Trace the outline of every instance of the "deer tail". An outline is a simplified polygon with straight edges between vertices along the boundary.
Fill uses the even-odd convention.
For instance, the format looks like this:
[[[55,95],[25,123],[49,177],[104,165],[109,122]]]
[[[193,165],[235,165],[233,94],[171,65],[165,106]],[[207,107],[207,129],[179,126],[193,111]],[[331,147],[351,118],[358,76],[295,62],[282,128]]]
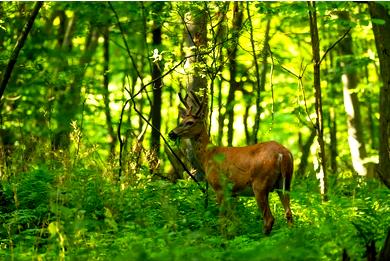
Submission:
[[[285,154],[279,153],[278,156],[278,164],[280,167],[280,171],[282,178],[282,189],[283,195],[287,189],[288,192],[290,189],[291,180],[292,176],[293,168],[292,160],[293,162],[292,156],[289,152],[289,154]]]

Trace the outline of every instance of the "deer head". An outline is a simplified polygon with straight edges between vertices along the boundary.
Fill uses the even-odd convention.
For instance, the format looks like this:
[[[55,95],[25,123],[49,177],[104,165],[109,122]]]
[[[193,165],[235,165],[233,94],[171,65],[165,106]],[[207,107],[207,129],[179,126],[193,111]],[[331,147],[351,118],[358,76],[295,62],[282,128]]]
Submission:
[[[179,107],[180,115],[182,119],[178,126],[174,129],[168,134],[170,139],[175,140],[182,138],[187,139],[199,136],[205,129],[205,124],[203,120],[204,102],[200,102],[199,100],[193,92],[191,92],[184,99],[179,92],[179,97],[181,101],[185,107],[185,109]],[[187,103],[188,97],[192,102],[192,106]]]

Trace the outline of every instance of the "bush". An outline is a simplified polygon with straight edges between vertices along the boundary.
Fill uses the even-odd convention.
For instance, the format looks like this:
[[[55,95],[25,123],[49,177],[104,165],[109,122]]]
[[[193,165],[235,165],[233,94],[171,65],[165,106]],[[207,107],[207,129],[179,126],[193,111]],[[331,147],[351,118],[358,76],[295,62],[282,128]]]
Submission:
[[[115,177],[114,173],[102,174],[105,170],[90,164],[86,167],[80,164],[74,168],[68,168],[57,164],[51,169],[43,165],[15,176],[7,182],[3,182],[2,197],[9,205],[0,212],[1,225],[0,230],[0,259],[56,259],[60,257],[67,259],[132,260],[333,260],[340,259],[344,249],[352,259],[358,260],[364,257],[366,244],[372,240],[378,242],[377,247],[382,244],[389,224],[390,197],[388,191],[373,183],[359,181],[352,192],[346,194],[344,190],[335,190],[329,196],[329,201],[323,204],[318,194],[313,192],[317,187],[315,180],[296,180],[291,194],[294,225],[291,229],[287,227],[283,209],[277,195],[271,194],[271,206],[276,222],[271,235],[267,237],[261,232],[262,220],[253,197],[242,197],[231,201],[231,207],[221,217],[213,192],[209,191],[209,207],[205,209],[204,196],[192,181],[182,180],[175,184],[165,181],[151,181],[146,169],[141,170],[138,181],[126,187],[121,186],[107,177]],[[357,181],[350,180],[339,182],[352,183]]]

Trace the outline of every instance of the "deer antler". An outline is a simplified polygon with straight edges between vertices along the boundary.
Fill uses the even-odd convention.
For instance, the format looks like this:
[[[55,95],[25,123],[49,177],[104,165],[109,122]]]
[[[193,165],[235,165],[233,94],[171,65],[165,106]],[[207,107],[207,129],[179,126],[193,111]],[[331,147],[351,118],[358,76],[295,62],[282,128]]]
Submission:
[[[183,98],[182,94],[180,91],[178,94],[180,100],[183,104],[189,113],[191,113],[193,109],[196,109],[196,113],[193,115],[199,116],[202,111],[204,104],[207,99],[204,97],[202,101],[202,103],[197,96],[194,91],[189,91],[189,93]],[[188,99],[189,98],[192,104],[189,105],[187,101]]]
[[[201,103],[196,95],[194,91],[191,90],[189,93],[190,94],[190,98],[195,102],[197,106],[201,107],[202,104]]]
[[[183,98],[181,92],[179,92],[178,95],[181,102],[182,102],[186,109],[188,109],[189,106],[188,105],[186,101],[186,100],[188,96],[188,94],[186,95],[184,99]]]
[[[207,101],[206,97],[206,93],[204,96],[201,102],[199,99],[193,91],[190,91],[190,98],[195,102],[197,107],[197,111],[196,111],[195,115],[198,116],[200,115],[204,107],[205,101]]]

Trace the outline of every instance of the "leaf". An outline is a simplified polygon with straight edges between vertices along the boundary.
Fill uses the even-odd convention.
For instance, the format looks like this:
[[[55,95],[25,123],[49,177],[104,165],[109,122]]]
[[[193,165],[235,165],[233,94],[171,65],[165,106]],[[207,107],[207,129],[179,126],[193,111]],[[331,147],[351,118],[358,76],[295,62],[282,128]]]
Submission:
[[[372,18],[371,20],[373,24],[382,25],[384,25],[386,23],[385,20],[377,18]]]
[[[48,229],[49,233],[53,236],[57,234],[59,230],[58,226],[58,222],[54,221],[55,222],[51,222],[48,227]]]
[[[216,162],[221,163],[225,160],[226,157],[225,156],[223,153],[217,153],[219,154],[215,154],[213,158]]]
[[[118,225],[116,221],[114,219],[112,213],[109,208],[106,208],[105,206],[105,220],[104,220],[107,225],[112,229],[114,230],[112,231],[118,231]]]

